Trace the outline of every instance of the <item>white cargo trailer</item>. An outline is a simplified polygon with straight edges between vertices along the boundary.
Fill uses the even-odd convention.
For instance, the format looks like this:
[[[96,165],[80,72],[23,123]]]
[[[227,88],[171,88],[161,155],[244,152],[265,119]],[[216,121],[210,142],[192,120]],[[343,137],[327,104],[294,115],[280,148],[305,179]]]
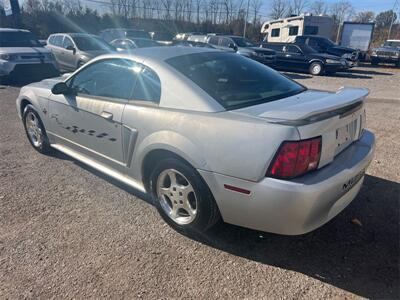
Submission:
[[[366,23],[348,22],[344,22],[342,26],[341,35],[339,45],[363,51],[364,52],[368,51],[372,39],[374,27],[374,23]]]

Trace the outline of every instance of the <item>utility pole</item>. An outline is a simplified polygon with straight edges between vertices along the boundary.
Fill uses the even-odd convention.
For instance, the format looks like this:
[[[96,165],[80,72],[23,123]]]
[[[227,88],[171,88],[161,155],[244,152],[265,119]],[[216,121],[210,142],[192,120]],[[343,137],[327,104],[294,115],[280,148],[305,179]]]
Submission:
[[[395,12],[396,7],[398,2],[398,0],[395,0],[392,11],[392,18],[388,33],[388,36],[387,38],[389,41],[390,37],[392,28],[394,22]]]
[[[246,33],[247,23],[249,11],[249,4],[250,0],[248,0],[247,3],[247,7],[246,16],[244,24],[244,28],[243,35],[244,39],[246,37]]]

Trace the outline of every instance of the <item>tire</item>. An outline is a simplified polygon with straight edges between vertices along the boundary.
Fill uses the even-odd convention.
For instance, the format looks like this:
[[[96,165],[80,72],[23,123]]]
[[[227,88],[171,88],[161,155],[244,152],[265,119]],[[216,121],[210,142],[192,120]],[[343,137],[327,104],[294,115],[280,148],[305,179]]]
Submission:
[[[50,144],[44,127],[40,117],[32,105],[28,104],[24,110],[22,119],[27,137],[30,143],[35,150],[43,154],[51,152]]]
[[[312,62],[309,68],[309,72],[311,75],[318,76],[323,74],[323,64],[319,62]]]
[[[154,203],[159,213],[164,220],[168,224],[177,231],[189,235],[202,234],[216,224],[220,218],[220,214],[211,191],[196,170],[191,166],[177,158],[171,157],[161,160],[155,167],[150,176],[149,188],[153,197]]]

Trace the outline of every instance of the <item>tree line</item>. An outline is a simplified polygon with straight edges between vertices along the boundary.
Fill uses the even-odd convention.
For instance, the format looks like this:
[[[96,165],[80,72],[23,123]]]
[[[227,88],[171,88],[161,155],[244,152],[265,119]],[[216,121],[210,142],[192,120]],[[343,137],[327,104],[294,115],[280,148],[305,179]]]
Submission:
[[[263,21],[270,19],[277,19],[308,12],[317,15],[330,15],[334,21],[334,27],[332,39],[335,39],[343,21],[370,22],[375,22],[376,26],[373,44],[378,44],[386,39],[390,25],[394,20],[395,24],[392,28],[392,38],[400,38],[400,26],[397,22],[397,14],[391,10],[376,14],[371,11],[362,11],[357,13],[351,3],[347,0],[342,0],[329,4],[323,0],[273,0],[269,7],[262,8],[262,0],[63,0],[26,0],[23,4],[21,11],[21,18],[22,26],[34,32],[41,38],[45,38],[50,34],[56,32],[87,32],[96,34],[103,29],[113,27],[135,27],[150,31],[165,31],[173,33],[182,32],[216,32],[241,35],[246,21],[246,36],[255,41],[261,40],[260,29]],[[0,27],[13,26],[12,21],[4,16],[4,11],[0,8]]]

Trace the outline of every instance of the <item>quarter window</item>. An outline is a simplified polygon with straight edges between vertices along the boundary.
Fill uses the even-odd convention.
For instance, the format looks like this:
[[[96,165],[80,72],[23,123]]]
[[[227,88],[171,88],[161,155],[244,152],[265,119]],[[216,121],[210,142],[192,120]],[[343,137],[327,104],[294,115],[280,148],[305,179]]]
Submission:
[[[293,27],[289,27],[289,36],[297,36],[298,34],[299,26],[291,26]]]
[[[133,93],[132,100],[147,101],[152,102],[159,103],[161,94],[161,86],[159,78],[155,72],[150,69],[146,67],[142,67],[142,70],[138,74],[135,89],[134,87]]]
[[[280,29],[278,28],[274,28],[276,29],[272,29],[271,32],[271,37],[279,37],[280,35]]]

